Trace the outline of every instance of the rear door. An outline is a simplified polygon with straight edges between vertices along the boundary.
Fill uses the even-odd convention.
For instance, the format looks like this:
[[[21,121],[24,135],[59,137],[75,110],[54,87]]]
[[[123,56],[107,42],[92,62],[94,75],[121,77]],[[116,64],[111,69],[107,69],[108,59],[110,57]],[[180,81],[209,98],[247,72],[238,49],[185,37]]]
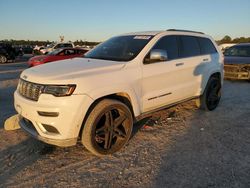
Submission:
[[[199,45],[200,43],[201,55],[202,62],[201,64],[196,70],[196,74],[200,75],[198,78],[198,82],[199,82],[201,86],[198,91],[198,94],[201,94],[203,88],[204,89],[206,87],[206,83],[209,78],[211,70],[214,70],[216,65],[220,67],[219,62],[220,56],[216,49],[214,45],[209,38],[202,37],[198,37]]]
[[[201,89],[201,80],[203,75],[204,69],[203,62],[203,58],[201,55],[201,51],[199,42],[197,37],[193,36],[187,36],[183,35],[185,36],[179,36],[179,45],[180,47],[179,52],[180,60],[179,58],[180,63],[178,71],[178,73],[180,76],[181,84],[178,91],[183,94],[178,95],[178,100],[182,100],[187,98],[192,97],[197,95]]]

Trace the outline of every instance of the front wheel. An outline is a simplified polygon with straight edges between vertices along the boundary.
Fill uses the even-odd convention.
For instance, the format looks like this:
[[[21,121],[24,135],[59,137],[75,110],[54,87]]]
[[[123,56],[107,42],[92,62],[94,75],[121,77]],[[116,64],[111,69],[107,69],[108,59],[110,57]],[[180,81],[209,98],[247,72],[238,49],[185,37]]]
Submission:
[[[98,103],[90,113],[86,121],[82,134],[82,142],[85,147],[91,152],[96,155],[101,156],[105,155],[112,154],[121,149],[128,141],[131,135],[133,124],[133,120],[131,112],[129,108],[124,104],[116,100],[104,99]]]
[[[0,55],[0,63],[2,63],[3,64],[7,62],[7,60],[6,56],[2,55]]]
[[[211,111],[215,109],[218,105],[220,101],[221,95],[221,82],[219,78],[215,77],[211,77],[208,82],[206,87],[202,95],[197,99],[196,98],[196,103],[197,107],[201,108],[202,109],[207,111]]]

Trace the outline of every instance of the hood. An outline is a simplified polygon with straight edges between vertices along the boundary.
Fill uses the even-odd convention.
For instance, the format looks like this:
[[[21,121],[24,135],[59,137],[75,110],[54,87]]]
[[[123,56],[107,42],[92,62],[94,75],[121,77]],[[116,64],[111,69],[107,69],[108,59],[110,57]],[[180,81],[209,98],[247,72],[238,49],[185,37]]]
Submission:
[[[44,59],[48,57],[48,55],[39,55],[37,56],[32,57],[28,60],[31,61],[33,61],[41,59]]]
[[[228,56],[224,56],[224,64],[250,64],[250,57],[240,57]]]
[[[124,66],[125,62],[121,62],[102,60],[83,58],[73,58],[75,59],[70,59],[58,61],[53,62],[30,68],[23,71],[20,77],[28,81],[37,83],[46,84],[68,84],[72,83],[75,79],[82,78],[85,76],[101,73],[103,74],[106,71],[112,72],[112,71],[120,69]]]
[[[36,62],[40,62],[45,60],[48,56],[46,55],[40,55],[32,57],[28,60],[28,64],[31,65],[32,65],[32,63]]]

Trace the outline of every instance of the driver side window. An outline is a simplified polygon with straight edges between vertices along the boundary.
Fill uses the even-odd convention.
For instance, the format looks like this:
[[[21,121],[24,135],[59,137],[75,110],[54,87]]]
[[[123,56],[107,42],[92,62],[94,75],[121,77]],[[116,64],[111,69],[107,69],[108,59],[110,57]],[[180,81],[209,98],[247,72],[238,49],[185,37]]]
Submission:
[[[152,49],[159,49],[167,51],[168,59],[170,60],[177,59],[178,57],[178,52],[177,37],[175,36],[166,36],[162,38],[161,38]]]
[[[165,36],[158,40],[158,41],[153,47],[150,51],[145,57],[144,60],[144,64],[150,64],[155,62],[150,59],[150,55],[152,51],[152,50],[157,51],[167,52],[166,53],[167,57],[167,60],[171,60],[176,59],[179,57],[178,40],[177,36],[172,35],[170,36]],[[158,62],[157,60],[156,62]]]

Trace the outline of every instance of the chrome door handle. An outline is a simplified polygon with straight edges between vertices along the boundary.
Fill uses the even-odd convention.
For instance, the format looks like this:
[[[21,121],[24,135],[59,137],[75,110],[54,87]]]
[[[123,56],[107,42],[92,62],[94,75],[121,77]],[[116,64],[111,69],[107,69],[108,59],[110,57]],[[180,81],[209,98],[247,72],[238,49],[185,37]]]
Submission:
[[[176,66],[180,66],[184,65],[184,63],[177,63]]]

